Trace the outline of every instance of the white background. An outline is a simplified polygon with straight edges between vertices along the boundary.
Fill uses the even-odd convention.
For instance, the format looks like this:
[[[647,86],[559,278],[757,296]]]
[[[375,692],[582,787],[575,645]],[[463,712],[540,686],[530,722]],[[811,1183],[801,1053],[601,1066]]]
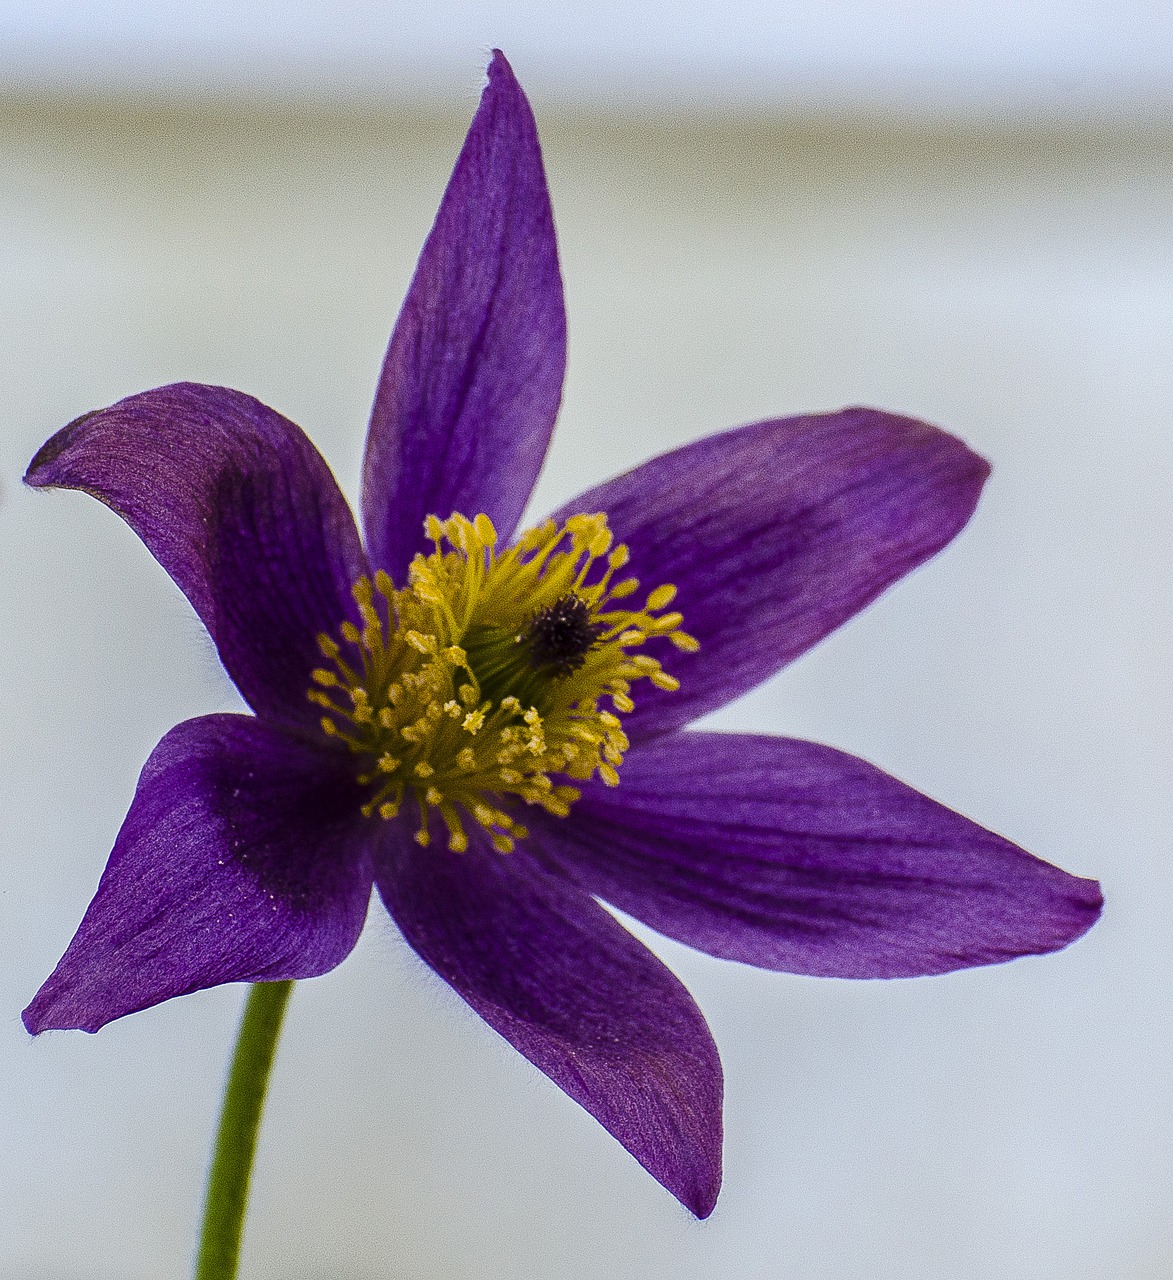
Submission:
[[[379,907],[352,959],[296,991],[266,1117],[243,1275],[274,1280],[482,1277],[855,1280],[1157,1280],[1173,1263],[1170,1070],[1173,889],[1172,263],[1173,141],[1160,119],[1163,8],[1007,8],[792,6],[786,57],[752,40],[779,12],[695,5],[669,20],[648,6],[625,34],[577,16],[487,8],[416,15],[395,56],[435,92],[381,102],[353,64],[363,17],[389,31],[389,11],[352,7],[308,106],[287,89],[267,107],[169,81],[145,96],[129,49],[224,49],[227,9],[150,7],[117,27],[110,10],[0,9],[12,76],[0,119],[0,622],[4,677],[0,684],[0,1276],[7,1280],[144,1280],[185,1274],[220,1083],[241,999],[238,987],[203,993],[85,1034],[27,1038],[17,1017],[79,921],[150,747],[175,720],[237,704],[185,602],[126,528],[91,499],[23,491],[18,477],[42,439],[81,411],[180,376],[226,383],[257,394],[305,425],[354,495],[366,412],[381,349],[473,107],[484,45],[502,43],[535,97],[559,228],[571,326],[571,368],[562,420],[535,512],[638,459],[739,420],[861,401],[924,416],[958,432],[995,464],[976,520],[953,546],[796,665],[713,722],[813,737],[856,752],[1069,869],[1102,877],[1109,904],[1102,924],[1065,954],[937,979],[877,985],[763,974],[656,941],[710,1016],[728,1075],[726,1186],[713,1219],[695,1224],[600,1128],[494,1036],[412,958]],[[249,7],[241,20],[259,84],[294,46],[313,62],[326,9]],[[734,57],[766,68],[753,111],[690,97]],[[962,55],[1018,87],[989,112],[947,73]],[[852,56],[906,87],[852,119]],[[1066,114],[1052,77],[1078,63],[1097,87]],[[811,70],[800,115],[770,76],[789,59]],[[125,77],[96,86],[100,36],[125,52]],[[657,104],[599,90],[643,66]]]
[[[5,0],[0,5],[0,68],[11,84],[105,84],[124,90],[358,95],[447,94],[475,84],[470,52],[499,45],[530,69],[529,88],[553,97],[627,103],[715,101],[906,109],[1128,113],[1167,109],[1173,96],[1173,8],[1164,0],[723,0],[442,0],[432,5],[396,0],[51,0]]]

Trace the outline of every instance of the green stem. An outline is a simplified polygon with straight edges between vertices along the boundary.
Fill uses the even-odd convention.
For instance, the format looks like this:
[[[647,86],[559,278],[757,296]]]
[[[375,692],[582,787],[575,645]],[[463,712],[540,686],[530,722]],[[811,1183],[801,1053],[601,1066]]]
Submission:
[[[287,1003],[294,984],[288,981],[253,984],[244,1010],[226,1088],[214,1153],[208,1180],[203,1222],[194,1280],[232,1280],[236,1277],[254,1155],[268,1081]]]

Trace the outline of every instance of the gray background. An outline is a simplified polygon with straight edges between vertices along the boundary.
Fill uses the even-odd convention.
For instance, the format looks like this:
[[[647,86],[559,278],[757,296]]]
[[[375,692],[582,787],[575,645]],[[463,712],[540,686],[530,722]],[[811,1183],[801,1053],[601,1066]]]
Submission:
[[[387,1276],[1039,1280],[1165,1277],[1173,1260],[1169,1016],[1173,743],[1170,547],[1173,134],[1157,120],[1074,122],[692,109],[674,115],[535,99],[558,222],[570,317],[571,365],[563,414],[534,514],[606,475],[713,429],[778,413],[868,403],[927,417],[959,433],[995,464],[979,514],[957,543],[801,661],[711,723],[812,737],[854,751],[1070,870],[1103,878],[1109,909],[1093,933],[1065,954],[932,980],[854,984],[765,974],[650,939],[695,992],[721,1047],[728,1085],[725,1192],[711,1221],[697,1225],[599,1127],[482,1025],[412,957],[379,907],[347,963],[296,990],[266,1118],[242,1276],[301,1280]],[[86,1035],[26,1036],[17,1018],[81,917],[150,747],[176,719],[238,705],[186,603],[125,527],[91,499],[22,491],[18,476],[44,437],[82,411],[183,376],[254,392],[305,426],[353,496],[370,393],[388,331],[476,99],[471,70],[458,104],[213,105],[13,90],[0,108],[0,625],[4,659],[0,691],[0,1275],[7,1280],[136,1280],[185,1274],[221,1079],[242,997],[239,987],[200,993]]]

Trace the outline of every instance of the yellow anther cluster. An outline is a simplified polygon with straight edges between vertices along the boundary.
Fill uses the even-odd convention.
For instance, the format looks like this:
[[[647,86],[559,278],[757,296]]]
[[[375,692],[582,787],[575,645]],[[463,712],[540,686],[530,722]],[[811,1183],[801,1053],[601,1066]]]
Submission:
[[[688,653],[696,650],[697,640],[681,630],[681,613],[664,611],[676,594],[672,585],[656,586],[640,609],[617,605],[640,590],[635,577],[615,578],[630,559],[626,546],[615,546],[604,514],[573,516],[560,527],[552,521],[524,533],[513,546],[498,554],[494,525],[483,513],[471,521],[457,513],[445,522],[430,516],[424,526],[435,551],[414,558],[406,587],[398,590],[384,572],[360,580],[352,590],[363,626],[343,622],[340,642],[324,634],[317,639],[327,665],[315,670],[309,698],[323,708],[322,731],[346,743],[361,759],[359,783],[371,789],[363,814],[394,819],[410,795],[419,814],[418,843],[430,844],[430,813],[436,810],[447,828],[449,849],[463,853],[469,842],[463,824],[468,818],[487,830],[495,848],[506,854],[526,832],[507,809],[513,797],[564,817],[580,792],[556,777],[582,781],[596,774],[614,786],[628,745],[619,714],[632,711],[631,683],[644,677],[666,691],[680,687],[652,656],[627,652],[661,636]]]

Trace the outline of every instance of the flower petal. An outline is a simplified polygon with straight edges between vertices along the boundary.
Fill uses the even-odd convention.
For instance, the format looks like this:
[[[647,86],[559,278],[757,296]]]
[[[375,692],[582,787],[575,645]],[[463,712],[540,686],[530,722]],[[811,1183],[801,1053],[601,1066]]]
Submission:
[[[300,742],[246,715],[212,715],[179,724],[163,738],[148,760],[96,894],[62,960],[22,1016],[30,1033],[74,1027],[93,1032],[109,1021],[184,994],[223,983],[310,977],[331,970],[351,952],[363,925],[372,882],[368,846],[371,826],[361,819],[347,760]]]
[[[967,523],[990,468],[958,439],[922,422],[860,407],[829,414],[765,421],[709,437],[653,460],[578,497],[557,514],[606,511],[616,538],[631,548],[631,569],[647,587],[674,583],[685,630],[701,641],[699,653],[671,653],[665,667],[682,682],[679,692],[644,691],[624,726],[633,740],[682,725],[740,695],[807,650],[895,581],[944,546]]]
[[[399,826],[389,831],[377,879],[384,901],[413,949],[501,1035],[605,1126],[649,1172],[699,1218],[711,1213],[720,1185],[722,1083],[719,1059],[706,1022],[686,990],[662,963],[588,896],[534,868],[521,850],[504,857],[476,841],[466,855],[418,848]]]
[[[512,533],[541,467],[560,401],[566,356],[565,316],[553,221],[533,113],[504,56],[496,50],[488,70],[489,80],[419,262],[387,351],[369,427],[363,479],[363,520],[371,560],[402,584],[410,560],[423,543],[422,523],[428,514],[489,514],[504,542]]]
[[[820,976],[890,978],[940,973],[1059,949],[1084,933],[1098,918],[1102,900],[1097,883],[1069,875],[909,788],[864,761],[815,743],[761,736],[681,732],[631,750],[616,790],[589,783],[567,819],[532,820],[530,841],[546,862],[570,876],[576,883],[661,932],[711,954],[771,969]]]
[[[82,417],[55,434],[33,459],[25,479],[31,486],[81,489],[98,498],[126,520],[191,601],[214,639],[224,665],[247,701],[259,714],[289,722],[316,725],[320,713],[305,699],[311,671],[320,660],[315,637],[356,614],[349,588],[367,569],[353,517],[325,461],[298,427],[255,399],[231,389],[183,383],[149,390]]]

